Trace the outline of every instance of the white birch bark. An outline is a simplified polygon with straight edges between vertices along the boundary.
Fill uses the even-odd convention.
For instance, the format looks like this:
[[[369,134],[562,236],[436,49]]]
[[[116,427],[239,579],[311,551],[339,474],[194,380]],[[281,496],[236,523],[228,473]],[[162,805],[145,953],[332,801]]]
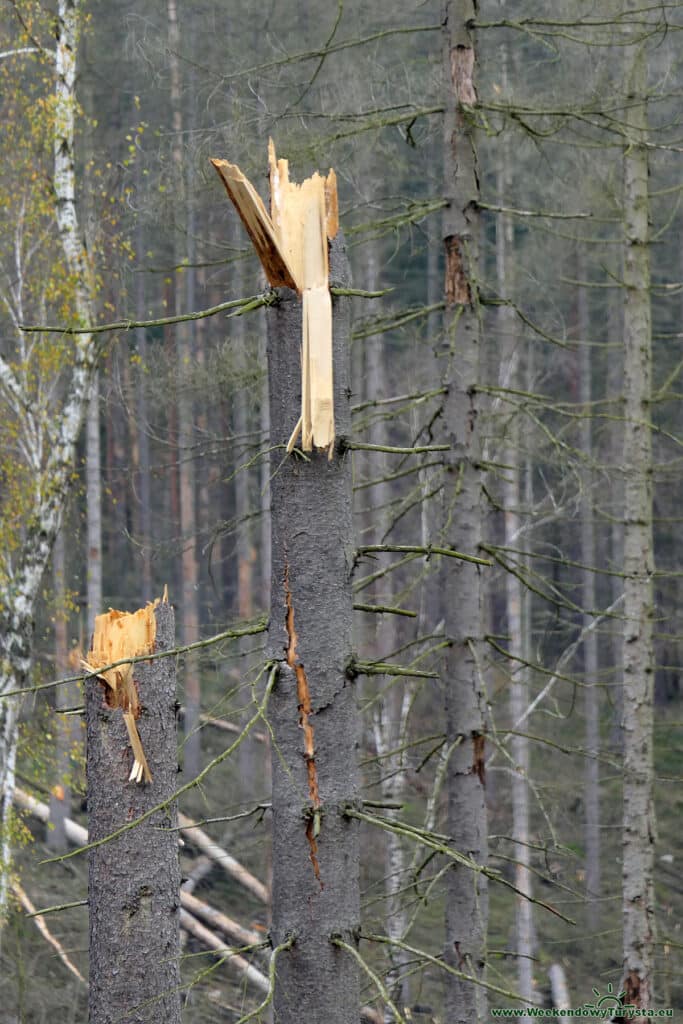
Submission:
[[[64,399],[58,411],[53,407],[41,409],[39,418],[29,415],[29,394],[9,364],[0,359],[0,381],[5,393],[23,411],[21,421],[26,427],[23,447],[34,477],[34,512],[26,526],[21,546],[0,587],[0,696],[25,685],[29,679],[34,605],[60,522],[65,497],[70,485],[75,449],[91,387],[97,352],[91,334],[74,335],[73,354]],[[77,218],[74,143],[76,107],[76,60],[79,30],[79,0],[59,0],[55,21],[57,41],[54,56],[55,91],[54,148],[54,206],[58,234],[66,265],[74,284],[74,306],[81,325],[94,322],[93,286],[90,265]],[[0,783],[1,801],[0,842],[0,921],[6,912],[11,841],[11,810],[16,768],[17,723],[19,706],[17,696],[0,699]]]

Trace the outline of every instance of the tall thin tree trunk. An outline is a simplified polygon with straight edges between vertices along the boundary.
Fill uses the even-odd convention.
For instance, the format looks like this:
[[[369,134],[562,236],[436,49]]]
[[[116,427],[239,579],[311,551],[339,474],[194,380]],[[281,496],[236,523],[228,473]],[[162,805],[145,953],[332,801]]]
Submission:
[[[478,103],[474,86],[475,51],[470,25],[477,15],[474,0],[447,0],[444,11],[444,84],[445,88],[444,193],[448,203],[444,216],[445,274],[444,357],[446,364],[442,436],[449,445],[444,480],[444,540],[454,549],[476,553],[480,544],[483,500],[480,458],[480,431],[478,401],[481,344],[476,272],[479,221],[477,204],[479,193],[474,142],[468,111]],[[445,608],[445,635],[449,642],[443,677],[446,699],[446,735],[450,758],[447,773],[447,831],[456,849],[483,865],[487,859],[487,822],[485,796],[485,704],[479,662],[483,647],[480,567],[472,563],[443,559],[441,569]],[[462,866],[453,866],[447,876],[445,958],[455,969],[481,979],[485,971],[488,904],[486,878]],[[449,974],[446,983],[445,1019],[451,1024],[474,1024],[487,1018],[485,989]]]
[[[518,891],[515,907],[515,924],[518,990],[528,1004],[533,1003],[533,952],[534,938],[532,893],[529,785],[530,753],[528,736],[514,734],[510,745],[513,767],[511,787],[512,824],[515,864],[515,884]],[[510,657],[509,711],[512,726],[522,718],[529,704],[528,641],[528,592],[516,575],[508,571],[505,580],[507,629]],[[524,461],[520,416],[513,414],[509,422],[503,461],[505,466],[504,501],[504,542],[506,547],[518,549],[523,499],[522,476],[529,476],[529,466]],[[515,317],[511,307],[501,306],[498,315],[500,349],[503,353],[501,386],[516,390],[528,390],[531,382],[524,383],[520,354],[521,339],[515,329]],[[497,222],[496,261],[498,294],[505,299],[510,295],[511,272],[509,262],[512,258],[514,239],[513,225],[509,215],[500,214]],[[509,148],[504,136],[498,180],[499,205],[504,206],[508,196]],[[501,65],[503,95],[507,97],[507,53],[503,49]]]
[[[610,402],[610,413],[614,418],[607,444],[607,462],[613,466],[619,466],[623,455],[623,434],[621,426],[624,416],[624,364],[623,300],[620,293],[618,300],[613,299],[610,304],[607,327],[608,353],[607,385]],[[610,738],[611,746],[621,750],[623,742],[623,623],[617,619],[611,629],[611,684],[612,725]],[[612,517],[610,536],[610,555],[612,568],[623,568],[623,556],[624,527],[623,520],[624,494],[624,480],[615,473],[609,509]],[[623,581],[618,575],[611,578],[611,602],[615,601],[622,595]],[[617,269],[618,276],[624,273]]]
[[[625,631],[623,652],[624,674],[623,904],[624,945],[623,980],[626,1002],[645,1009],[653,1005],[655,910],[653,880],[655,829],[654,811],[653,714],[654,679],[653,623],[654,611],[653,578],[654,573],[651,408],[652,350],[650,283],[647,117],[647,67],[645,43],[634,43],[627,72],[626,138],[624,152],[624,265],[625,413],[624,436],[625,505],[624,551]]]
[[[102,570],[102,480],[100,434],[100,399],[99,374],[95,373],[86,416],[86,508],[87,530],[87,629],[88,637],[92,636],[95,618],[102,610],[103,595]]]
[[[195,467],[191,450],[193,415],[193,403],[184,378],[192,366],[193,326],[190,322],[176,327],[176,348],[178,383],[177,391],[178,455],[182,581],[181,590],[181,643],[188,644],[199,639],[199,574],[196,550]],[[170,98],[172,111],[174,137],[172,154],[177,186],[182,192],[185,179],[183,167],[182,131],[183,127],[180,66],[178,56],[180,48],[180,34],[176,0],[168,0],[168,21],[169,63],[171,78]],[[194,778],[200,770],[201,751],[199,721],[201,699],[198,655],[188,652],[185,663],[185,715],[184,770],[187,778]],[[175,307],[178,314],[182,312],[182,290],[176,281],[175,294]],[[180,263],[178,247],[176,243],[176,264]]]
[[[137,328],[135,332],[136,344],[139,361],[136,374],[137,381],[136,398],[139,464],[138,490],[140,534],[136,539],[140,545],[142,566],[141,581],[141,597],[144,604],[152,599],[152,570],[151,547],[152,540],[149,431],[145,375],[147,368],[147,337],[145,328]],[[135,297],[137,319],[142,320],[145,316],[145,292],[144,275],[138,272]],[[139,256],[144,252],[144,238],[142,218],[139,214],[136,229],[136,247]],[[137,186],[140,194],[142,187],[142,179],[139,159],[136,163]]]
[[[137,725],[153,779],[149,785],[128,780],[132,760],[129,739],[121,709],[107,706],[103,683],[92,677],[86,684],[88,817],[89,842],[98,842],[167,799],[168,806],[113,840],[90,850],[88,891],[90,938],[89,1024],[114,1024],[119,1021],[180,1023],[179,928],[179,897],[180,879],[176,805],[170,800],[178,784],[175,718],[175,663],[172,657],[134,665],[134,682],[144,711]],[[174,647],[174,621],[172,607],[165,603],[156,607],[156,652]]]
[[[382,799],[388,803],[402,804],[406,781],[406,766],[401,751],[410,704],[410,685],[396,678],[373,714],[373,730],[377,755],[380,759],[382,775],[381,789]],[[406,856],[404,842],[398,834],[390,831],[384,838],[385,927],[387,936],[393,940],[402,940],[407,926],[407,914],[402,893],[405,884]],[[369,399],[387,397],[387,376],[388,358],[380,335],[367,341],[364,379],[365,398]],[[373,532],[379,533],[378,540],[381,544],[391,524],[392,485],[385,480],[366,492]],[[395,616],[369,615],[374,632],[372,655],[386,661],[398,645]],[[404,976],[404,966],[408,958],[405,952],[396,947],[389,947],[391,966],[385,981],[396,1007],[401,1008],[408,999],[408,983]],[[369,242],[367,252],[364,286],[369,290],[377,290],[379,283],[377,243]],[[373,444],[384,446],[390,443],[386,420],[380,416],[371,424],[368,440]],[[392,573],[376,585],[378,603],[392,606],[395,581]],[[380,453],[371,453],[367,460],[373,478],[378,478],[389,471],[385,457]],[[390,1024],[394,1013],[388,1005],[385,1009],[385,1021]],[[395,816],[396,812],[388,809],[387,816]]]
[[[348,951],[334,944],[337,937],[355,949],[360,919],[359,874],[359,834],[356,822],[344,814],[344,808],[357,799],[357,717],[354,688],[348,676],[352,653],[352,571],[351,458],[342,448],[350,428],[349,391],[349,327],[347,299],[333,299],[334,403],[338,445],[331,462],[321,450],[302,461],[295,454],[282,461],[272,479],[272,565],[270,641],[273,657],[282,663],[268,710],[274,738],[273,771],[273,944],[278,945],[293,937],[293,947],[279,955],[273,1011],[278,1024],[299,1024],[303,1020],[339,1024],[357,1024],[359,1017],[359,983],[357,963]],[[268,315],[268,363],[270,402],[271,445],[285,446],[299,412],[301,399],[301,304],[293,293],[282,290],[279,304]],[[339,265],[341,242],[337,239],[331,246],[331,284],[344,284],[346,263]]]
[[[259,554],[260,558],[261,600],[263,610],[268,615],[270,608],[271,550],[271,492],[270,488],[271,460],[270,455],[264,455],[260,462],[260,549]],[[270,417],[268,377],[266,373],[261,386],[259,423],[260,427],[262,448],[267,448],[270,435]],[[256,313],[259,320],[259,338],[265,337],[265,318],[262,310]],[[262,341],[259,341],[258,357],[260,366],[265,366],[266,354]]]
[[[71,816],[71,796],[69,780],[72,747],[77,741],[78,720],[58,712],[76,703],[77,691],[75,684],[66,684],[56,688],[55,701],[57,714],[55,723],[56,749],[54,781],[50,797],[50,816],[46,839],[47,847],[56,852],[64,852],[68,846],[64,822]],[[55,540],[53,551],[54,621],[55,678],[60,678],[68,675],[68,617],[66,595],[66,568],[64,531],[60,530]]]
[[[599,925],[597,898],[601,895],[599,762],[600,734],[600,708],[598,682],[598,637],[594,629],[587,633],[584,642],[584,708],[586,758],[585,769],[585,859],[589,925],[592,931]],[[592,422],[592,362],[589,335],[590,326],[586,289],[579,287],[577,298],[577,322],[579,342],[579,399],[582,406],[582,418],[580,428],[580,448],[588,462],[582,476],[580,547],[581,561],[586,568],[582,572],[583,628],[590,626],[596,606],[596,592],[594,567],[596,556],[593,500],[593,474],[591,466],[593,455]],[[579,252],[577,280],[586,280],[585,261]]]

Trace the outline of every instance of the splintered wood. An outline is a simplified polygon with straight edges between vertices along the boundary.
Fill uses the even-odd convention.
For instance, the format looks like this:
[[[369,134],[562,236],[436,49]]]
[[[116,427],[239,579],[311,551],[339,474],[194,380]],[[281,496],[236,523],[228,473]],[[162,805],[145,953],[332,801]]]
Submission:
[[[288,161],[276,158],[274,143],[269,141],[271,212],[269,216],[259,195],[237,166],[222,160],[212,161],[249,234],[272,287],[285,286],[296,290],[302,299],[301,389],[302,393],[301,415],[286,448],[291,453],[301,433],[303,450],[326,449],[331,459],[335,441],[333,386],[332,309],[329,287],[328,242],[338,231],[338,208],[336,175],[332,169],[325,178],[316,172],[300,184],[289,180]]]
[[[112,610],[96,617],[91,650],[81,664],[91,673],[96,675],[108,688],[107,701],[110,707],[121,708],[133,752],[134,760],[128,780],[138,782],[152,782],[152,777],[144,752],[136,723],[140,713],[140,701],[133,675],[135,666],[129,663],[110,668],[103,668],[124,659],[153,653],[156,635],[156,620],[154,611],[159,603],[159,598],[133,613]],[[167,602],[167,594],[165,590],[163,600]]]

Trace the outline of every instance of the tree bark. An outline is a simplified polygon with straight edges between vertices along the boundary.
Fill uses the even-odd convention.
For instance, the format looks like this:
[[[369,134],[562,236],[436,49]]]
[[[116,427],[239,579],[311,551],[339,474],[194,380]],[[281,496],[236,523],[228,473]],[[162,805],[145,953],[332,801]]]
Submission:
[[[149,662],[135,663],[134,677],[143,709],[137,726],[154,781],[143,785],[128,780],[131,763],[129,739],[121,710],[107,706],[103,685],[93,677],[86,682],[88,825],[90,843],[100,841],[165,799],[169,806],[115,839],[89,851],[90,972],[89,1024],[112,1024],[123,1019],[134,1024],[163,1020],[167,1024],[180,1024],[179,959],[179,897],[180,877],[176,805],[171,800],[177,782],[177,760],[175,714],[175,665],[172,657]],[[156,652],[174,647],[174,615],[168,603],[156,607]]]
[[[46,833],[46,842],[49,849],[56,852],[64,852],[68,846],[65,823],[71,814],[70,770],[72,750],[79,741],[80,721],[69,715],[59,714],[60,710],[76,704],[78,699],[78,688],[76,684],[66,684],[57,688],[55,698],[56,721],[55,726],[56,739],[54,784],[51,790],[49,826]],[[66,567],[64,533],[63,528],[57,535],[53,551],[54,613],[54,662],[56,679],[69,675],[68,616],[66,597]]]
[[[528,736],[513,734],[510,745],[513,770],[511,784],[512,838],[515,845],[514,881],[519,894],[515,900],[515,949],[517,957],[517,989],[528,1005],[534,1001],[533,980],[534,924],[533,920],[529,791],[530,749]],[[529,604],[529,592],[515,574],[507,572],[505,578],[507,632],[510,656],[509,707],[511,727],[522,718],[529,704]],[[520,547],[519,538],[522,525],[523,481],[529,486],[530,467],[523,454],[529,447],[523,443],[523,433],[518,412],[509,418],[502,461],[506,468],[504,476],[504,544],[510,548]],[[514,390],[531,390],[532,382],[524,379],[529,367],[522,365],[520,350],[523,342],[516,329],[516,317],[511,307],[503,305],[498,311],[499,345],[502,352],[500,386]],[[498,294],[504,298],[510,297],[512,274],[509,263],[514,251],[514,229],[510,216],[502,213],[498,216],[496,238],[496,261]],[[498,175],[498,203],[505,207],[508,193],[509,153],[508,139],[503,135],[500,169]],[[501,53],[501,75],[503,94],[508,100],[507,48]]]
[[[299,413],[301,400],[301,304],[293,293],[283,289],[278,304],[268,317],[268,364],[270,403],[271,444],[280,446],[272,482],[272,556],[270,641],[273,658],[280,662],[279,677],[268,708],[274,739],[272,766],[273,798],[273,945],[293,936],[294,946],[279,957],[274,1000],[274,1015],[279,1024],[299,1024],[300,1020],[323,1021],[327,1024],[357,1024],[360,1004],[357,966],[352,955],[332,943],[336,936],[355,948],[360,921],[358,828],[356,822],[344,815],[345,806],[357,800],[357,720],[354,689],[348,674],[352,656],[352,573],[351,457],[342,447],[350,427],[349,394],[349,328],[347,299],[333,299],[334,397],[338,443],[333,459],[317,450],[304,460],[294,454],[283,459],[284,450]],[[331,283],[343,284],[347,266],[339,238],[331,244]]]
[[[91,333],[75,335],[72,362],[65,397],[58,411],[51,409],[49,419],[38,424],[39,434],[26,440],[39,469],[36,474],[34,511],[25,528],[22,546],[8,579],[0,587],[0,696],[25,685],[30,670],[33,628],[33,612],[42,579],[60,523],[64,499],[71,485],[75,450],[90,392],[98,352]],[[74,303],[77,319],[85,325],[95,322],[92,274],[77,215],[74,143],[76,107],[76,64],[80,21],[79,0],[58,0],[55,23],[57,39],[54,59],[55,95],[53,146],[54,164],[55,220],[67,270],[74,283]],[[11,844],[11,812],[16,766],[18,698],[0,699],[0,893],[0,924],[5,917]],[[31,384],[25,388],[12,367],[0,356],[0,378],[8,392],[23,408],[30,404]]]
[[[585,786],[585,861],[589,927],[594,931],[599,925],[598,902],[601,886],[600,801],[599,757],[600,739],[600,708],[598,682],[598,637],[595,629],[586,634],[583,647],[584,657],[584,720],[586,755],[584,778]],[[577,299],[577,322],[579,342],[579,398],[583,408],[580,429],[580,447],[588,463],[582,474],[581,519],[581,561],[586,568],[582,572],[583,629],[587,628],[593,620],[596,607],[596,587],[594,570],[596,555],[593,498],[594,481],[591,465],[593,456],[592,417],[592,369],[591,348],[588,342],[590,326],[586,288],[579,288]],[[579,255],[577,271],[577,280],[586,280],[585,260]]]
[[[92,636],[95,618],[102,610],[103,593],[102,570],[102,483],[100,433],[100,399],[99,374],[95,373],[89,398],[86,416],[86,508],[87,530],[87,635],[89,640]]]
[[[177,388],[177,436],[181,547],[181,642],[188,645],[199,639],[199,573],[196,549],[195,468],[191,447],[193,415],[193,404],[186,377],[192,363],[193,326],[190,322],[176,327],[176,346],[178,381]],[[180,48],[180,34],[176,0],[168,0],[168,30],[171,83],[170,97],[172,110],[174,139],[172,153],[176,184],[181,195],[185,192],[184,181],[182,140],[183,119],[181,101],[181,76],[178,55]],[[195,778],[200,769],[201,750],[199,718],[201,705],[199,662],[196,653],[188,652],[185,662],[185,712],[184,772],[187,779]],[[182,291],[177,280],[174,289],[176,314],[182,314]],[[175,261],[177,266],[182,260],[182,255],[176,246]]]
[[[624,689],[623,884],[623,976],[624,1002],[647,1009],[653,1005],[655,907],[653,881],[655,830],[654,807],[653,715],[654,679],[653,621],[654,613],[653,575],[654,571],[651,409],[652,349],[650,282],[647,122],[647,66],[645,44],[636,42],[627,69],[626,139],[624,153],[624,281],[625,293],[624,326],[625,421],[624,428],[625,514],[624,538],[625,613],[623,659]]]
[[[477,13],[474,0],[448,0],[444,14],[444,67],[445,85],[444,192],[448,205],[444,214],[445,277],[444,356],[446,393],[442,418],[443,441],[448,444],[444,482],[444,541],[452,548],[477,554],[481,536],[482,492],[477,388],[480,374],[480,325],[475,267],[479,228],[477,205],[479,193],[475,151],[468,111],[477,104],[474,82],[475,51],[469,25]],[[441,566],[442,591],[445,595],[445,634],[449,643],[443,671],[446,706],[446,734],[450,758],[447,773],[447,831],[455,848],[482,865],[487,861],[487,826],[485,796],[485,704],[478,662],[483,643],[480,569],[472,563],[457,561]],[[461,866],[453,866],[447,875],[445,959],[453,968],[480,979],[485,972],[488,905],[486,878]],[[486,1018],[485,990],[476,984],[447,975],[445,1017],[449,1024],[473,1024]]]

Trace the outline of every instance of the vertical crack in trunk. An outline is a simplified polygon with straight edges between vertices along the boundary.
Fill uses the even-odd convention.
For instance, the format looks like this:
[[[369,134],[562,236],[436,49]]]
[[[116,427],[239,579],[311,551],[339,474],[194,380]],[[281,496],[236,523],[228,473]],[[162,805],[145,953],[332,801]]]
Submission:
[[[458,305],[470,305],[472,298],[470,286],[462,252],[463,240],[455,235],[450,235],[444,240],[446,261],[445,270],[445,294],[446,304],[449,308]]]
[[[284,582],[286,605],[286,628],[289,641],[286,656],[289,667],[295,672],[297,683],[297,693],[299,717],[299,724],[303,732],[304,744],[304,753],[307,769],[309,795],[312,811],[307,823],[306,834],[310,849],[310,858],[316,878],[323,889],[317,854],[317,838],[320,816],[320,803],[315,756],[314,730],[311,721],[313,713],[309,686],[304,666],[297,657],[297,648],[298,638],[295,627],[293,602],[289,582],[289,567],[286,561]]]
[[[472,738],[473,740],[473,761],[472,770],[478,777],[481,784],[485,787],[485,735],[475,733]]]
[[[474,107],[477,103],[477,97],[473,79],[475,59],[474,49],[468,46],[456,45],[450,51],[451,77],[457,100],[460,105]]]

